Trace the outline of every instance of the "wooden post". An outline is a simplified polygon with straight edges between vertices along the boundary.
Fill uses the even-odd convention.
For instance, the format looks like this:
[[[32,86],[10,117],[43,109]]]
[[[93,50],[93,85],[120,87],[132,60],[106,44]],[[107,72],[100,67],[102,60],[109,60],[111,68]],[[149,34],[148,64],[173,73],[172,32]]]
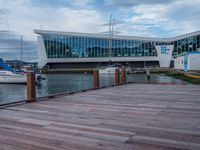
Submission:
[[[32,102],[36,101],[36,95],[35,80],[35,73],[31,73],[31,72],[27,74],[27,102]]]
[[[122,85],[125,84],[126,84],[126,69],[122,69],[122,78],[121,82],[122,80]]]
[[[115,71],[115,85],[119,85],[120,83],[120,73],[118,68],[116,68]]]
[[[94,69],[93,72],[93,81],[94,89],[98,89],[99,87],[99,71],[96,69]]]

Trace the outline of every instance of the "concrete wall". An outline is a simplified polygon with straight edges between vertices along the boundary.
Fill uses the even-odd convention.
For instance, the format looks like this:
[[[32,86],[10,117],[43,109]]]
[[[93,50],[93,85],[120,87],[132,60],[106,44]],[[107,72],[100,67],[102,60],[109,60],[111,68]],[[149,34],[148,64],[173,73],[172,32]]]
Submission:
[[[174,61],[174,68],[179,70],[183,70],[187,72],[188,71],[193,71],[200,70],[200,52],[199,54],[195,53],[193,54],[186,54],[182,56],[178,56]]]
[[[174,68],[180,70],[184,70],[184,56],[179,56],[181,57],[177,57],[174,61]]]
[[[200,70],[200,54],[190,54],[188,57],[188,70]]]

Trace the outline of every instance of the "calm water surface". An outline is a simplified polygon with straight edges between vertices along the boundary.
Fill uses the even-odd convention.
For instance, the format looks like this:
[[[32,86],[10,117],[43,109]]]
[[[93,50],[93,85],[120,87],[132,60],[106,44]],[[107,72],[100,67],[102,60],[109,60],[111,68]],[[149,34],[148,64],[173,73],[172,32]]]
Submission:
[[[58,93],[67,92],[92,88],[93,81],[92,80],[92,74],[46,74],[44,75],[46,79],[47,80],[42,81],[41,85],[37,86],[37,97],[45,96]],[[26,99],[26,85],[1,84],[0,85],[0,104],[8,103],[10,102],[14,102]],[[150,83],[175,83],[179,84],[186,83],[182,81],[168,76],[156,74],[151,74],[151,78]],[[141,74],[134,74],[130,75],[127,75],[127,82],[129,82],[144,83],[144,82],[148,83],[148,82],[145,75]],[[103,75],[101,76],[100,77],[100,82],[101,80],[100,86],[104,86],[114,84],[114,76],[112,75]]]

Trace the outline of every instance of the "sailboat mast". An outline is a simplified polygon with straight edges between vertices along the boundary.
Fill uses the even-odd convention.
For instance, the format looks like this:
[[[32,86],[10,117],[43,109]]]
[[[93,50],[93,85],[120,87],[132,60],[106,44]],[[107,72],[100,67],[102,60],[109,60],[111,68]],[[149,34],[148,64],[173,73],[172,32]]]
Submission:
[[[109,63],[111,60],[111,50],[112,44],[111,46],[112,33],[111,34],[112,30],[112,15],[110,15],[110,19],[109,28]]]
[[[23,36],[21,34],[21,43],[20,41],[21,45],[20,43],[21,47],[21,53],[20,58],[21,62],[21,66],[22,68],[23,55]]]

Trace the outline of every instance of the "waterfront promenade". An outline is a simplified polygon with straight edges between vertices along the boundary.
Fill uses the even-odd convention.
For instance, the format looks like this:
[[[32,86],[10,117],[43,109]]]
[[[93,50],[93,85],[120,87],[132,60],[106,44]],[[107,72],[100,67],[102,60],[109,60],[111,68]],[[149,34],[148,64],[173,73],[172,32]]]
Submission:
[[[192,85],[151,84],[128,84],[126,85],[111,87],[97,90],[93,90],[81,93],[53,98],[42,101],[14,106],[0,109],[0,149],[3,150],[169,150],[173,149],[180,150],[200,150],[200,86]]]

